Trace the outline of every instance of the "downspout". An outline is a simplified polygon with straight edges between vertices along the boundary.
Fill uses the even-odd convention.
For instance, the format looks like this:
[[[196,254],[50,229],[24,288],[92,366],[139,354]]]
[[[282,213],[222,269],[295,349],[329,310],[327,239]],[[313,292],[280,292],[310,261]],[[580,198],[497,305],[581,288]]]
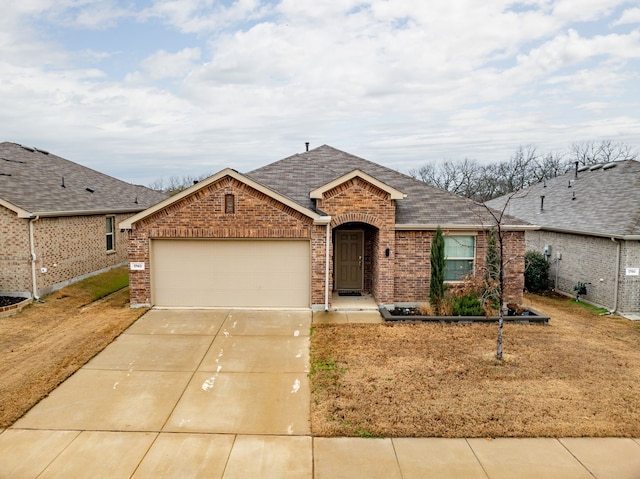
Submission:
[[[329,262],[330,256],[329,252],[330,244],[330,223],[326,224],[325,257],[325,312],[329,311],[329,267],[330,269]]]
[[[613,313],[611,314],[616,313],[618,305],[619,284],[620,268],[621,243],[614,238],[610,239],[615,242],[617,246],[616,257],[616,271],[615,275],[614,296],[614,302],[613,309],[609,312]]]
[[[30,249],[31,259],[32,280],[33,296],[34,301],[40,301],[37,290],[36,262],[37,258],[35,250],[34,229],[34,223],[40,219],[40,217],[38,214],[35,218],[31,218],[29,222]]]

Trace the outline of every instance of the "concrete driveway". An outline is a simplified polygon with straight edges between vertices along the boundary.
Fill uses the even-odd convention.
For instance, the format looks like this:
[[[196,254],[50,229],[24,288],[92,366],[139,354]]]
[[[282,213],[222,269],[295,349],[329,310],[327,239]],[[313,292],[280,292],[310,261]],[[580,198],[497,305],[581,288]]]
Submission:
[[[309,420],[309,334],[313,314],[303,311],[254,311],[152,310],[15,424],[0,434],[0,478],[197,478],[401,478],[446,477],[492,478],[640,478],[640,441],[629,439],[399,439],[311,438]],[[332,323],[377,321],[375,313],[318,313],[313,321]]]

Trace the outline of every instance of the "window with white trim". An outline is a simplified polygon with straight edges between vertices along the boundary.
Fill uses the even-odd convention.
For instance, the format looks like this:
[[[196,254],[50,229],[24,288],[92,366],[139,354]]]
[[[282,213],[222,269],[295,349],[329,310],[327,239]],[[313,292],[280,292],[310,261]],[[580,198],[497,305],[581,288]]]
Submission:
[[[445,246],[445,256],[446,260],[444,281],[461,281],[465,275],[472,274],[474,270],[475,250],[475,236],[444,236]]]
[[[111,216],[106,216],[106,251],[115,251],[115,217]]]

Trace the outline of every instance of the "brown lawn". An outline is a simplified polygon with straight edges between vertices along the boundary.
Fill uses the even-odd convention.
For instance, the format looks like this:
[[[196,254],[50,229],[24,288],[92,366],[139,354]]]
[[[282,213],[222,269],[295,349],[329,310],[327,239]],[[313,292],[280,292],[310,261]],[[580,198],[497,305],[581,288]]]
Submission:
[[[44,304],[32,304],[17,315],[0,320],[0,427],[8,427],[41,399],[111,342],[146,310],[129,308],[129,288],[122,289],[95,302],[95,280],[87,281],[63,289],[46,297]],[[113,284],[108,272],[105,277]]]
[[[505,359],[501,362],[495,360],[497,325],[388,324],[376,325],[316,325],[312,335],[312,434],[322,436],[448,437],[554,437],[607,436],[640,437],[640,324],[615,316],[601,316],[567,299],[528,296],[525,302],[552,317],[549,325],[505,325],[504,340]]]

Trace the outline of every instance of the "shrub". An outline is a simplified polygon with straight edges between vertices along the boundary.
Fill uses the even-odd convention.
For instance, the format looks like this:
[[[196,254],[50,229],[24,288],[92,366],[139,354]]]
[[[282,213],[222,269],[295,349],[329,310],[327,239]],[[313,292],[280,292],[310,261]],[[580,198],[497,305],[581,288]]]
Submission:
[[[443,233],[440,227],[438,227],[432,241],[430,255],[431,268],[430,287],[429,298],[432,305],[437,313],[442,314],[440,311],[441,303],[444,297],[445,290],[444,279],[444,273],[446,260],[445,257],[445,249]]]
[[[484,315],[484,311],[482,303],[478,297],[474,294],[467,294],[455,298],[453,305],[453,316],[480,316]]]
[[[537,292],[549,289],[549,270],[550,266],[544,255],[535,251],[527,251],[525,254],[525,288],[531,292]]]

